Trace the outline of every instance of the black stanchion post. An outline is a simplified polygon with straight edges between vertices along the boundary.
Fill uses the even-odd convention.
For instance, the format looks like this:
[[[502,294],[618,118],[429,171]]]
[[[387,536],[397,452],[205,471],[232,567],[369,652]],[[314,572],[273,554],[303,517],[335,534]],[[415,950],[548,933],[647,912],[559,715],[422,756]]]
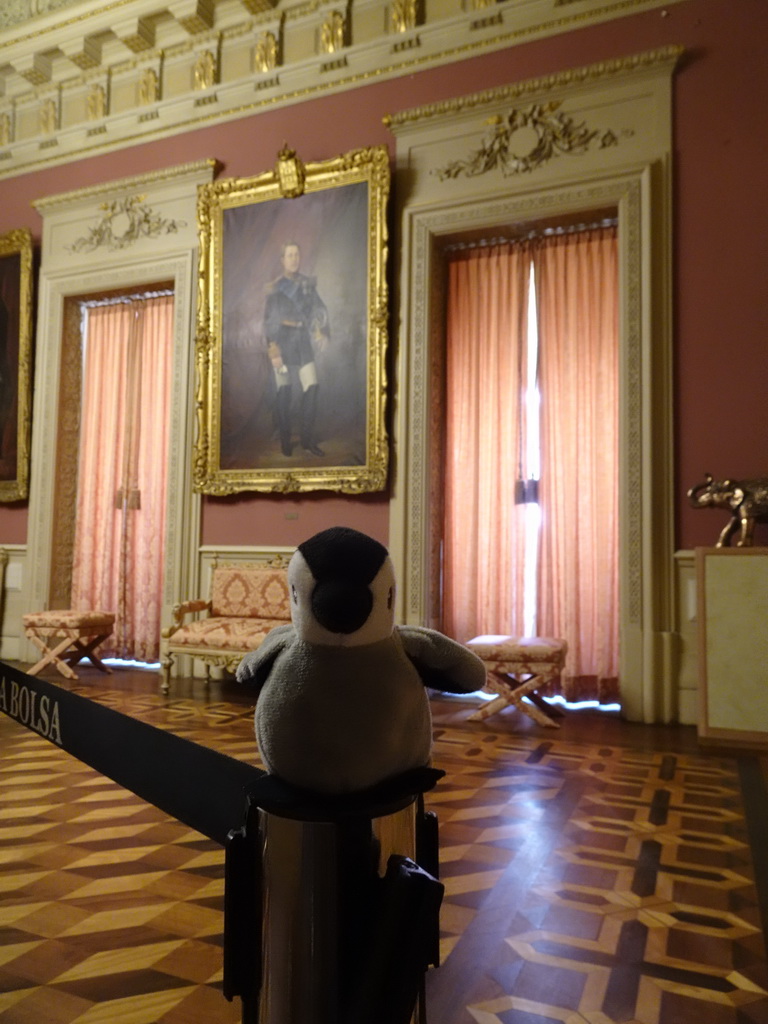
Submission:
[[[229,832],[225,849],[225,918],[223,991],[226,998],[231,1001],[238,996],[242,999],[242,1024],[258,1024],[261,983],[262,948],[261,937],[262,889],[261,848],[258,808],[248,799],[243,825]]]
[[[437,961],[442,885],[416,859],[434,864],[437,858],[435,820],[424,814],[422,797],[413,782],[430,789],[443,773],[425,768],[388,784],[388,792],[322,800],[296,791],[269,776],[252,788],[251,798],[259,807],[262,944],[260,974],[259,1024],[422,1024],[426,1021],[421,995],[425,970]]]

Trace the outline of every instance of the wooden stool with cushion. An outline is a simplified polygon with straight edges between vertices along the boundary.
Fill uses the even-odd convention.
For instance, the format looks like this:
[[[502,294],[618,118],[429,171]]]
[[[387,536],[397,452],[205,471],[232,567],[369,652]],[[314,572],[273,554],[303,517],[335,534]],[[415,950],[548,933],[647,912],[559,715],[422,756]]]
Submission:
[[[36,675],[50,663],[64,676],[73,680],[78,678],[72,667],[84,658],[88,658],[96,668],[107,673],[112,672],[96,655],[95,650],[113,631],[115,614],[101,611],[52,610],[22,615],[26,635],[40,650],[44,656],[31,668],[27,670],[29,675]]]
[[[538,692],[549,682],[559,677],[564,666],[568,643],[561,639],[488,635],[474,638],[466,644],[485,663],[488,674],[484,689],[497,695],[496,699],[490,701],[469,717],[473,720],[482,720],[512,704],[542,726],[558,728],[558,724],[551,716],[561,714],[544,702]]]

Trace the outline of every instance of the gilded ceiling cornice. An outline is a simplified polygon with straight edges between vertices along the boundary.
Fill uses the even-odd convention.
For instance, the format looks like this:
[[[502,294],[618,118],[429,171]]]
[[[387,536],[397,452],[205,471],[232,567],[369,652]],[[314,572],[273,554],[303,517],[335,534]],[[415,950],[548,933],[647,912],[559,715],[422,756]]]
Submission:
[[[94,8],[92,7],[64,17],[61,16],[61,9],[48,11],[38,15],[24,19],[4,27],[0,35],[0,51],[10,43],[22,43],[38,38],[41,32],[41,26],[55,18],[56,27],[60,29],[87,22],[93,18]],[[135,4],[135,0],[113,0],[98,6],[99,11],[112,13],[131,4]],[[31,24],[35,27],[23,34],[10,36],[17,26]],[[2,33],[8,34],[9,38],[3,39]]]
[[[511,0],[438,0],[414,7],[413,18],[403,16],[403,0],[271,0],[211,0],[198,18],[196,0],[177,0],[172,9],[158,7],[164,0],[113,0],[108,5],[89,4],[87,11],[56,18],[49,14],[35,20],[35,33],[0,32],[0,179],[242,117],[481,55],[583,26],[661,7],[665,0],[579,0],[578,12],[562,0],[539,0],[535,5]],[[339,18],[344,29],[329,50],[326,45],[330,19]],[[667,5],[694,0],[666,0]]]

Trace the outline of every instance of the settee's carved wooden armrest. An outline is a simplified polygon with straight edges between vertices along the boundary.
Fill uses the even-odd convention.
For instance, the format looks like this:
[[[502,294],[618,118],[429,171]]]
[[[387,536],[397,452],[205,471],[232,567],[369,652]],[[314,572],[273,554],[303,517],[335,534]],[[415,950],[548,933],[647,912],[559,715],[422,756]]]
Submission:
[[[164,628],[161,632],[162,637],[169,638],[183,625],[186,616],[194,613],[211,609],[211,601],[207,601],[202,599],[198,599],[184,602],[174,605],[172,612],[173,618],[173,624]]]

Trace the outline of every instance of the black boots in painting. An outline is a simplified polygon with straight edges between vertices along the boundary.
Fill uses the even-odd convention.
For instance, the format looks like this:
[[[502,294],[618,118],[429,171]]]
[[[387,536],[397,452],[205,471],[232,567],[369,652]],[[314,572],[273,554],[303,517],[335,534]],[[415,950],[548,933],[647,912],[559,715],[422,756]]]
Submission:
[[[292,388],[289,386],[283,386],[277,388],[276,399],[276,416],[282,452],[285,456],[290,456],[292,452],[291,429],[290,418],[291,396]]]
[[[317,445],[314,431],[317,408],[318,385],[311,385],[307,390],[302,392],[300,414],[300,439],[302,448],[309,453],[316,456],[323,456],[325,452]],[[282,453],[286,456],[291,456],[293,448],[291,425],[291,410],[292,386],[282,386],[277,389],[276,400],[276,417]]]
[[[314,434],[314,427],[317,409],[318,385],[311,385],[302,395],[300,431],[301,444],[304,450],[316,456],[323,456],[325,452],[317,446]]]

